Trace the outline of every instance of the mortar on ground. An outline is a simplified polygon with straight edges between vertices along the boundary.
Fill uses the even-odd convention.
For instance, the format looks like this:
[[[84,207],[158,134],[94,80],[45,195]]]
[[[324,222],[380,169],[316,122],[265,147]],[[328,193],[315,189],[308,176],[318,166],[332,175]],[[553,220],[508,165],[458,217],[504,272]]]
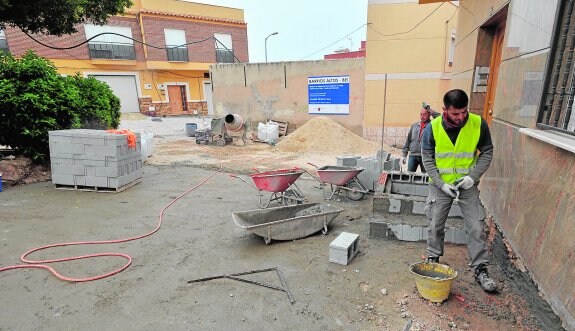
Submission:
[[[415,276],[415,281],[417,289],[422,297],[432,302],[442,302],[448,298],[453,281],[458,275],[457,271],[450,267],[439,263],[421,262],[410,265],[410,270]]]

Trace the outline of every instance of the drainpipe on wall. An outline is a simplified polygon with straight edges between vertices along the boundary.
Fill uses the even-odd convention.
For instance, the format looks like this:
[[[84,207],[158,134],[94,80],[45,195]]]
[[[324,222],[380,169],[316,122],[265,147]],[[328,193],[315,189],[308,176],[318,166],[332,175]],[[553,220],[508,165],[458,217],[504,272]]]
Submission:
[[[141,12],[138,13],[139,22],[142,38],[143,44],[142,44],[145,58],[147,61],[148,56],[147,51],[146,40],[144,27],[143,20],[143,16]]]

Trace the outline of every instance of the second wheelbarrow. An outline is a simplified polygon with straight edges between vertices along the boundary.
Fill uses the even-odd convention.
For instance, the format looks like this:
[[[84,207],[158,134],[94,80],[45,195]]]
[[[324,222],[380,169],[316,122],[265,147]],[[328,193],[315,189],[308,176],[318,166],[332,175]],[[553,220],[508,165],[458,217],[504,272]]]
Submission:
[[[343,190],[347,192],[347,196],[350,200],[357,201],[361,200],[365,194],[369,192],[359,181],[357,177],[358,174],[366,169],[359,167],[331,166],[327,166],[319,167],[311,163],[308,163],[316,168],[319,177],[319,181],[322,187],[324,198],[327,200],[331,200],[335,194],[339,194]],[[324,187],[328,184],[330,185],[330,190],[326,193]]]
[[[251,174],[249,175],[252,179],[258,192],[260,208],[267,208],[272,201],[277,201],[281,204],[288,205],[300,204],[304,202],[306,198],[295,182],[305,170],[298,168],[292,168],[290,169],[282,169],[264,172],[260,172],[256,169],[257,173]],[[248,182],[239,176],[235,175],[229,175],[241,180],[252,187]],[[264,192],[271,192],[271,196],[266,200],[263,193]]]

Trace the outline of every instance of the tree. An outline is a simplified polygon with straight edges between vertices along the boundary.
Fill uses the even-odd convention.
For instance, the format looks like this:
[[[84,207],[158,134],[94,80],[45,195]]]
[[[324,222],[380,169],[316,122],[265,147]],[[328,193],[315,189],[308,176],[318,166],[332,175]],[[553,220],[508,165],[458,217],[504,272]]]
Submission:
[[[71,34],[77,32],[75,26],[80,23],[91,22],[95,24],[104,24],[109,16],[123,13],[125,8],[132,6],[132,0],[0,0],[0,29],[8,26],[17,27],[28,33],[37,33],[61,36],[64,34]]]
[[[120,111],[120,100],[113,93],[108,85],[93,78],[83,78],[78,75],[70,77],[62,77],[51,62],[36,55],[32,51],[28,51],[22,58],[17,59],[9,55],[0,55],[0,145],[6,145],[15,149],[17,153],[31,158],[36,162],[47,161],[49,154],[49,131],[85,127],[115,128],[119,125]]]

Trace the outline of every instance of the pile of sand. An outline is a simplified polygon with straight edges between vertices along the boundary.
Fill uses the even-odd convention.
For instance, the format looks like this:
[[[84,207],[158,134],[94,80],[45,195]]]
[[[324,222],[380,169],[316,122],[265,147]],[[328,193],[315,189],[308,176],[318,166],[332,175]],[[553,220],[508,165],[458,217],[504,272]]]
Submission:
[[[360,156],[373,155],[380,147],[377,143],[366,140],[350,131],[331,119],[326,117],[317,117],[310,120],[292,133],[286,136],[276,145],[276,149],[281,152],[302,153],[328,155],[356,155]]]

